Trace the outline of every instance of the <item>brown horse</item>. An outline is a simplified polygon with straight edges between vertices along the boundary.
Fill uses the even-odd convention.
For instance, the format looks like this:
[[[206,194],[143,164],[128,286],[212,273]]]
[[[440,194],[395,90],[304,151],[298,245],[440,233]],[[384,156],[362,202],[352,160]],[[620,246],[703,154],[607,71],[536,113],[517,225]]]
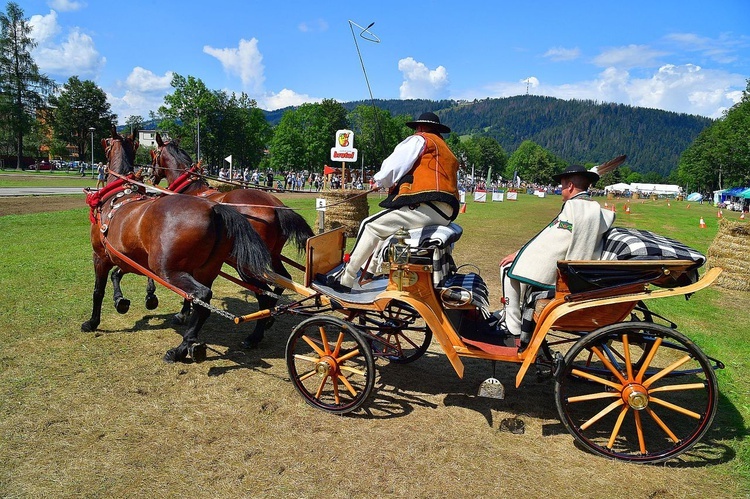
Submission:
[[[156,197],[147,196],[128,181],[134,169],[132,161],[137,145],[131,138],[123,138],[113,129],[112,138],[101,141],[106,151],[110,173],[107,186],[102,190],[88,193],[87,201],[91,207],[91,238],[95,276],[92,316],[81,327],[82,331],[95,331],[100,324],[102,303],[109,271],[116,266],[124,273],[145,274],[150,271],[164,284],[192,301],[194,309],[180,345],[169,350],[164,357],[167,362],[181,361],[189,357],[198,363],[206,358],[206,345],[198,342],[198,333],[211,312],[203,304],[208,305],[212,295],[211,286],[226,259],[231,257],[237,261],[241,269],[261,276],[270,266],[270,256],[267,249],[245,217],[230,207],[193,196],[175,195]],[[116,174],[129,176],[124,179]]]
[[[302,216],[284,205],[278,198],[267,192],[257,189],[236,189],[226,192],[220,192],[210,187],[196,168],[191,169],[192,161],[189,155],[173,141],[164,142],[160,134],[156,133],[157,151],[152,151],[153,185],[157,185],[165,177],[169,183],[168,190],[206,198],[217,202],[230,204],[247,218],[266,246],[271,256],[271,267],[276,274],[292,279],[289,273],[283,264],[281,254],[284,246],[288,240],[292,239],[299,251],[304,251],[306,240],[314,234],[312,229]],[[273,290],[273,294],[265,294],[270,289],[266,282],[258,279],[245,280],[261,291],[255,293],[260,310],[275,307],[283,288],[277,287]],[[273,317],[257,321],[254,330],[242,343],[245,348],[255,347],[263,338],[265,329],[272,325]]]

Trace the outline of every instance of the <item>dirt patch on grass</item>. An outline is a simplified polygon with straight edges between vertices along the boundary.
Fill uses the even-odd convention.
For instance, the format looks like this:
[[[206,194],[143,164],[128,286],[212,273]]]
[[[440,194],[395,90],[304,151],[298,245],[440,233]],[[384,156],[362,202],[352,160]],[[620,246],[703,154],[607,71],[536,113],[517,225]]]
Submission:
[[[20,196],[16,197],[0,197],[0,216],[46,212],[62,211],[86,206],[85,202],[81,196]]]

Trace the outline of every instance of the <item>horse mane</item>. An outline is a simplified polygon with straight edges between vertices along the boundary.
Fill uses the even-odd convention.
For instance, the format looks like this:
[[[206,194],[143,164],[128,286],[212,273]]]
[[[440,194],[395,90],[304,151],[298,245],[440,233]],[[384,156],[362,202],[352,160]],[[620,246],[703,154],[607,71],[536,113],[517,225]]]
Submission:
[[[171,141],[167,143],[166,142],[165,147],[169,148],[171,156],[173,157],[177,164],[186,166],[184,168],[188,168],[193,164],[192,159],[187,152],[180,148],[179,148],[178,144],[173,141]]]
[[[132,139],[124,138],[118,135],[110,139],[112,141],[109,145],[110,151],[114,146],[114,142],[120,142],[121,152],[114,157],[110,154],[108,154],[109,163],[108,167],[110,171],[124,175],[134,172],[134,165],[129,156],[129,152],[127,148],[133,148],[133,144]],[[132,151],[133,156],[136,151]]]

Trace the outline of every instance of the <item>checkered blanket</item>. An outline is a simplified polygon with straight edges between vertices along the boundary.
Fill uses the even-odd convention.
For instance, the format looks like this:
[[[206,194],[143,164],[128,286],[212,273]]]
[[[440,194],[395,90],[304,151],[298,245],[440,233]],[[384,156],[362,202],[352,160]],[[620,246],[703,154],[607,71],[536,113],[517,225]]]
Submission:
[[[648,260],[671,259],[688,260],[696,262],[690,273],[691,282],[697,281],[698,277],[697,269],[705,263],[706,257],[701,253],[675,240],[654,233],[649,231],[617,227],[613,227],[605,234],[603,250],[601,260]]]
[[[447,278],[441,287],[470,292],[471,298],[471,303],[475,305],[481,312],[483,317],[486,318],[490,316],[489,305],[489,291],[486,284],[481,277],[481,276],[475,273],[470,273],[466,274],[454,274]]]
[[[702,266],[707,258],[699,252],[675,240],[644,230],[615,227],[605,234],[604,245],[601,260],[620,260],[637,259],[641,260],[658,259],[673,259],[690,260],[696,262],[696,268]]]
[[[431,225],[421,228],[409,229],[410,237],[405,240],[412,248],[412,254],[416,256],[422,253],[432,252],[433,284],[438,287],[444,279],[455,271],[455,265],[451,255],[454,242],[459,240],[462,235],[462,228],[453,222],[447,226],[439,225]],[[382,246],[382,250],[377,256],[379,263],[387,259],[388,249],[396,240],[392,235]]]

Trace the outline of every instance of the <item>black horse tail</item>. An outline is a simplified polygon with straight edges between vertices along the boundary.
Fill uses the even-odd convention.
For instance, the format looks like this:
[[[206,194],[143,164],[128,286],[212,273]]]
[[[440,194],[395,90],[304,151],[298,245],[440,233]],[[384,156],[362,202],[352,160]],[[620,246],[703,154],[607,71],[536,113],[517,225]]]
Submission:
[[[275,210],[282,234],[286,240],[293,240],[295,245],[300,252],[304,251],[306,247],[306,240],[314,235],[313,230],[304,218],[297,212],[287,207],[277,207]]]
[[[212,209],[215,214],[220,217],[223,226],[228,236],[234,239],[233,249],[231,255],[237,263],[236,267],[242,278],[246,279],[248,273],[259,276],[270,270],[271,262],[271,256],[264,242],[246,218],[232,207],[220,204],[215,204]]]

